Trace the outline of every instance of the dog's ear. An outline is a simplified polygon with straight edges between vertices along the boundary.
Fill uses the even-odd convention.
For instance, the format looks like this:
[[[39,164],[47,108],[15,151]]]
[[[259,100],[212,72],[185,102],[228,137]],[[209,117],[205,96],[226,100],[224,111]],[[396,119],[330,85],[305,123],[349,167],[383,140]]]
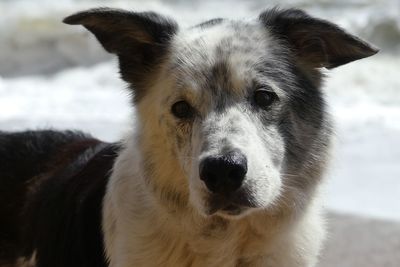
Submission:
[[[158,64],[162,59],[168,48],[169,42],[178,29],[176,22],[168,18],[152,12],[130,12],[117,9],[101,8],[84,11],[70,16],[63,20],[64,23],[74,25],[82,25],[94,34],[98,40],[107,51],[118,56],[122,78],[132,84],[135,88],[135,90],[139,89],[144,82],[145,77],[156,69]]]
[[[273,9],[263,12],[259,17],[263,24],[282,39],[288,41],[298,60],[305,65],[315,68],[325,67],[329,69],[337,67],[356,60],[371,56],[380,51],[366,42],[348,33],[334,24],[327,21],[311,17],[301,10],[295,9],[281,10],[277,9]]]

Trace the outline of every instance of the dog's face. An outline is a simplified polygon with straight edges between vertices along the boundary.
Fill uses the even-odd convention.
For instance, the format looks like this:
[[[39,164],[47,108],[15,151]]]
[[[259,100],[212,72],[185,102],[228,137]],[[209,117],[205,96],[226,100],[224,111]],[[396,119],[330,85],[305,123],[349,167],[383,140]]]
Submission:
[[[172,41],[170,58],[166,66],[167,72],[171,77],[171,87],[166,88],[165,100],[168,114],[168,123],[164,126],[169,127],[175,141],[178,158],[188,177],[191,201],[203,214],[239,215],[252,208],[266,207],[274,201],[281,191],[281,173],[285,149],[284,138],[280,132],[279,125],[285,115],[288,96],[277,78],[279,71],[283,75],[290,73],[278,65],[272,73],[269,69],[280,58],[274,55],[274,41],[260,23],[252,22],[234,22],[226,20],[219,20],[209,24],[204,24],[177,34],[177,38]]]
[[[242,216],[253,210],[267,209],[281,203],[301,206],[300,200],[305,201],[307,193],[317,182],[324,164],[329,144],[329,121],[326,117],[324,104],[320,89],[321,76],[319,68],[331,68],[377,53],[374,48],[330,23],[312,18],[298,10],[272,10],[264,12],[257,19],[246,21],[215,19],[185,30],[179,30],[175,22],[154,13],[131,13],[118,10],[98,9],[77,14],[66,19],[66,23],[81,24],[93,32],[107,50],[119,56],[122,78],[132,85],[141,121],[143,139],[147,147],[141,152],[151,151],[166,154],[169,160],[157,161],[158,155],[151,154],[146,160],[152,163],[148,169],[163,165],[162,170],[179,167],[183,176],[170,178],[176,188],[184,184],[191,204],[206,216],[214,214],[229,218]],[[178,172],[170,171],[172,176]]]

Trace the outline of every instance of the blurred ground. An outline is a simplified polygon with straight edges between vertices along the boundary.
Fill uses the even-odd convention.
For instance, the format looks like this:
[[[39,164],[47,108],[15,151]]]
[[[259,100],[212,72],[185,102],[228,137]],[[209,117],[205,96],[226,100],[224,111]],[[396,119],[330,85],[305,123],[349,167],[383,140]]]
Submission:
[[[329,215],[329,220],[330,232],[326,246],[322,254],[320,264],[317,266],[324,267],[400,267],[400,222],[394,222],[372,219],[350,215],[346,215],[334,213]]]

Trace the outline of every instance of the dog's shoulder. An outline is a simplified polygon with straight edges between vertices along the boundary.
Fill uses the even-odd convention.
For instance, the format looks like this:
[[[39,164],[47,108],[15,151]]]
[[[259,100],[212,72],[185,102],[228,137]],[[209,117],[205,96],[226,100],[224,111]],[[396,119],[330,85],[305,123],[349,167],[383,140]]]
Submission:
[[[29,259],[34,255],[37,266],[106,266],[105,259],[103,255],[103,237],[101,231],[101,212],[102,202],[108,178],[119,149],[119,144],[102,142],[90,136],[80,132],[68,131],[27,131],[16,133],[0,132],[0,177],[1,193],[0,213],[7,215],[5,221],[0,222],[0,233],[6,233],[8,237],[0,239],[0,246],[7,249],[0,254],[0,262],[12,262],[18,259]]]
[[[56,171],[41,184],[33,194],[24,214],[24,219],[29,222],[23,232],[26,239],[33,242],[25,248],[25,256],[36,251],[36,260],[39,266],[106,266],[104,255],[103,237],[101,227],[102,204],[108,179],[119,148],[119,144],[113,144],[100,142],[89,146],[74,160],[63,168]]]

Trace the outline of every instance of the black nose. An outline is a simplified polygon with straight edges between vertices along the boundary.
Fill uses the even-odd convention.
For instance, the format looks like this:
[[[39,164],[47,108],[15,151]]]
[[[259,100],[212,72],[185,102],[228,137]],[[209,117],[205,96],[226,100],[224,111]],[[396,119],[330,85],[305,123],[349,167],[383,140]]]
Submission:
[[[228,194],[235,191],[240,188],[243,182],[245,176],[247,172],[247,160],[245,156],[241,153],[237,151],[233,151],[223,156],[211,156],[204,159],[200,164],[200,177],[205,183],[207,187],[211,192],[221,194]]]

